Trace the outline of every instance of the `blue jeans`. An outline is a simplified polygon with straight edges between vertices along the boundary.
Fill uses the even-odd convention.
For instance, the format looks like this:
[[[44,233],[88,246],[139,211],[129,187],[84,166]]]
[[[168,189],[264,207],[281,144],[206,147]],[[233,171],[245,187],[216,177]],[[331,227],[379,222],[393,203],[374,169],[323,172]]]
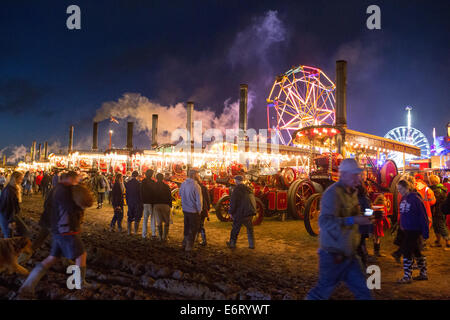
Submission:
[[[16,230],[19,235],[25,237],[30,238],[31,234],[31,232],[24,222],[20,217],[16,215],[13,219],[13,222],[17,223],[16,224]],[[12,231],[9,227],[9,224],[7,219],[1,214],[0,215],[0,225],[4,238],[11,238],[12,236]]]
[[[357,258],[348,258],[340,263],[335,263],[333,255],[321,249],[319,251],[319,279],[317,285],[308,292],[306,299],[309,300],[320,300],[329,299],[329,298],[340,281],[344,281],[357,300],[372,300],[371,293],[367,286],[365,277],[361,269],[361,266]]]
[[[116,222],[119,229],[119,232],[122,228],[122,226],[121,226],[123,218],[123,207],[120,207],[120,209],[114,208],[114,215],[111,222],[110,226],[114,229]]]

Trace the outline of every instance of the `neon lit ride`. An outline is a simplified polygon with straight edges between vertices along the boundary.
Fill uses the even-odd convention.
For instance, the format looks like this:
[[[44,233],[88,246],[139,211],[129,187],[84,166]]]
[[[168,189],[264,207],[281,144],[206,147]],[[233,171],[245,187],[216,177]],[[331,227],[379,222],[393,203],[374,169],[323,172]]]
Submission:
[[[269,134],[275,132],[280,143],[286,145],[292,145],[292,133],[297,130],[305,127],[321,125],[335,125],[335,85],[326,75],[323,71],[318,68],[300,65],[277,77],[273,85],[267,100],[267,117]]]

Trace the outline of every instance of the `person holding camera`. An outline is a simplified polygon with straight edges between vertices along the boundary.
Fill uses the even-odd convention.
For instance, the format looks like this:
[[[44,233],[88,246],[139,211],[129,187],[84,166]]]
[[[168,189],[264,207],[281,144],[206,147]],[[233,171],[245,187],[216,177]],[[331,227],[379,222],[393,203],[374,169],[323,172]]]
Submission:
[[[366,284],[366,279],[361,268],[361,264],[356,251],[359,243],[358,234],[358,225],[371,225],[369,217],[362,216],[355,188],[360,184],[360,175],[362,170],[354,159],[344,159],[341,163],[339,169],[339,181],[333,184],[325,190],[321,200],[321,208],[319,218],[320,235],[319,264],[319,279],[317,284],[306,296],[306,300],[316,300],[329,299],[336,286],[343,280],[358,300],[371,300],[372,296]]]

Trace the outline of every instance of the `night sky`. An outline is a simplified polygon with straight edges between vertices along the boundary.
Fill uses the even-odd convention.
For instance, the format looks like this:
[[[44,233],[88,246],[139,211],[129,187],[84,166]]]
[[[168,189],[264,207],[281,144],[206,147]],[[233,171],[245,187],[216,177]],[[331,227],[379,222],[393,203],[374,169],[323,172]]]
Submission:
[[[320,68],[334,81],[336,60],[343,59],[348,61],[347,107],[349,128],[382,136],[392,128],[406,124],[405,106],[412,105],[412,126],[420,130],[431,140],[432,128],[436,127],[438,135],[445,135],[445,126],[450,120],[450,1],[364,1],[358,0],[316,1],[171,1],[16,1],[1,1],[0,10],[0,149],[9,156],[21,145],[29,148],[33,139],[39,142],[49,141],[53,149],[66,149],[69,124],[75,126],[75,146],[87,149],[91,146],[92,121],[104,102],[117,101],[127,93],[134,93],[162,106],[171,106],[193,99],[196,110],[214,110],[218,117],[226,104],[238,101],[240,83],[247,83],[253,99],[249,117],[249,128],[266,128],[266,100],[275,77],[296,65],[310,65]],[[99,129],[99,147],[107,147],[107,130],[113,127],[115,131],[114,146],[125,147],[126,119],[118,119],[120,124],[116,125],[107,120],[101,121]],[[367,30],[366,25],[366,7],[375,3],[381,7],[381,30]],[[66,8],[73,3],[81,7],[81,30],[68,30],[66,26]],[[148,131],[136,132],[134,143],[136,147],[149,147]],[[171,118],[171,113],[159,115]]]

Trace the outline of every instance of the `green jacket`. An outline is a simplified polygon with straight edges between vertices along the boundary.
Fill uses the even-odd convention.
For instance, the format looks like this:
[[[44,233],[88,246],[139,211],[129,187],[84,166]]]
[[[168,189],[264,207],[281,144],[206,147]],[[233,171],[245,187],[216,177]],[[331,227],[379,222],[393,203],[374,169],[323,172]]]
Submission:
[[[319,218],[320,236],[320,248],[328,252],[342,254],[348,257],[355,256],[359,240],[358,226],[355,224],[349,224],[349,217],[360,215],[360,209],[356,191],[352,193],[348,193],[345,188],[340,182],[336,182],[326,189],[321,200],[321,208]]]

